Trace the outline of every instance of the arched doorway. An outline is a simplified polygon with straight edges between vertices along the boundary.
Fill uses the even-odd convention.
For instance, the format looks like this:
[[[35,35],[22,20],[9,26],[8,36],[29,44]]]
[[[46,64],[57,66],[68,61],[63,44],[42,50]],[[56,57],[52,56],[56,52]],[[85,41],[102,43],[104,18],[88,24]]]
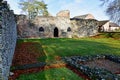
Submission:
[[[69,26],[67,29],[67,32],[71,32],[71,28]]]
[[[39,30],[39,32],[44,32],[44,28],[42,27],[40,27]]]
[[[55,26],[54,33],[54,37],[58,37],[58,32],[59,34],[58,30],[57,26],[56,28]]]

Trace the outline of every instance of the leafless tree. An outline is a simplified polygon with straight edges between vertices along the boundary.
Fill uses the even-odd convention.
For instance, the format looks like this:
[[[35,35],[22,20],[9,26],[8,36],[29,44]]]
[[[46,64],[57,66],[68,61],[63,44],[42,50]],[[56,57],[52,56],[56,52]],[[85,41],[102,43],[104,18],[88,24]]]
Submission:
[[[106,12],[107,14],[110,18],[110,19],[116,23],[118,23],[120,26],[120,0],[100,0],[102,1],[104,6],[107,6]]]

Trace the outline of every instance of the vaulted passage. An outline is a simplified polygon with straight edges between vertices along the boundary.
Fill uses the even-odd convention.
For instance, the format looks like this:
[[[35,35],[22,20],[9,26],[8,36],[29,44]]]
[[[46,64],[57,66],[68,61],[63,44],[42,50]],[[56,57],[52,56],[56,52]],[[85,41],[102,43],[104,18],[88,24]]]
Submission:
[[[57,27],[55,27],[54,32],[54,37],[58,37],[58,34],[59,32]]]

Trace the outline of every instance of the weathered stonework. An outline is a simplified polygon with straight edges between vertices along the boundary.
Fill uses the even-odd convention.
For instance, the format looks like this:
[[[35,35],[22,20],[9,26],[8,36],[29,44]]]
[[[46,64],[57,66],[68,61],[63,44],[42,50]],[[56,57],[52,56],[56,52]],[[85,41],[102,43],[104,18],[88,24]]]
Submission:
[[[80,19],[72,18],[71,21],[72,28],[73,30],[73,35],[72,33],[73,36],[82,37],[94,36],[95,35],[98,33],[98,21],[93,19],[86,19],[88,20],[84,19]]]
[[[24,15],[16,15],[16,18],[13,17],[15,16],[13,12],[13,11],[10,10],[6,1],[1,0],[0,3],[0,80],[8,80],[9,72],[13,57],[17,37],[20,38],[51,38],[55,37],[66,38],[71,38],[75,36],[80,37],[94,36],[95,35],[98,33],[98,29],[99,25],[98,26],[99,21],[93,19],[93,16],[90,15],[83,19],[81,17],[77,18],[75,17],[71,19],[70,18],[70,12],[67,10],[59,12],[56,17],[51,16],[47,17],[38,16],[33,20],[28,20],[26,16]],[[17,31],[16,28],[16,24],[17,26]],[[113,56],[112,59],[114,59]],[[17,32],[18,30],[18,34]]]
[[[27,19],[26,17],[22,15],[23,16],[17,16],[17,23],[18,27],[17,25],[18,31],[18,37],[21,38],[49,38],[58,37],[62,38],[66,37],[71,38],[71,31],[68,31],[68,28],[72,29],[71,28],[71,26],[69,18],[63,17],[44,17],[40,16],[35,18],[35,19],[31,21],[27,20]]]
[[[58,17],[65,17],[70,18],[70,11],[68,10],[63,10],[59,12],[55,15]]]
[[[52,38],[56,37],[63,38],[71,38],[75,36],[80,37],[93,36],[97,34],[98,32],[98,21],[93,19],[78,19],[74,18],[70,19],[71,18],[59,16],[55,17],[51,16],[45,17],[39,16],[35,18],[36,19],[30,21],[30,19],[29,21],[25,15],[18,15],[16,16],[17,20],[17,24],[18,34],[18,38]]]
[[[13,11],[9,9],[8,5],[6,1],[2,2],[1,0],[0,5],[0,80],[8,80],[9,72],[12,61],[13,56],[16,43],[16,37],[17,39],[16,35],[17,37],[16,33],[17,35],[16,30],[16,24]]]
[[[66,57],[62,58],[67,64],[68,65],[75,68],[78,72],[80,71],[81,72],[88,76],[90,79],[91,80],[120,80],[120,76],[119,76],[109,69],[100,67],[95,66],[96,67],[91,67],[88,65],[86,65],[87,62],[94,61],[96,62],[98,60],[105,60],[112,61],[118,63],[120,62],[119,59],[120,58],[112,55],[94,55],[90,56],[86,55],[88,56],[76,56]],[[103,62],[104,64],[101,63],[99,62],[98,64],[97,62],[98,65],[99,63],[100,63],[100,64],[99,66],[103,65],[101,66],[104,66],[105,63],[107,63],[105,61]],[[94,64],[91,65],[93,65],[96,64],[96,63],[94,63]]]
[[[76,16],[73,18],[82,19],[95,19],[95,17],[91,14],[86,14],[84,15]]]

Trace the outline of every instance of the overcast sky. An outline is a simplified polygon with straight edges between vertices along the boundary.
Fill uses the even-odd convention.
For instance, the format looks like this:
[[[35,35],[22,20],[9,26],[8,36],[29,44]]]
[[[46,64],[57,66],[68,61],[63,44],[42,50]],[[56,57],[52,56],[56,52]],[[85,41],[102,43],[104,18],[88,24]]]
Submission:
[[[107,20],[109,19],[107,15],[105,13],[105,7],[100,6],[101,3],[100,0],[44,0],[45,2],[48,6],[48,10],[51,15],[55,16],[56,14],[57,13],[61,10],[70,10],[71,17],[77,16],[80,15],[89,14],[87,13],[93,14],[96,19],[101,20]],[[14,13],[19,14],[23,13],[22,12],[21,9],[20,9],[18,4],[19,2],[19,0],[6,0],[10,5],[11,9],[15,10],[14,11]]]

